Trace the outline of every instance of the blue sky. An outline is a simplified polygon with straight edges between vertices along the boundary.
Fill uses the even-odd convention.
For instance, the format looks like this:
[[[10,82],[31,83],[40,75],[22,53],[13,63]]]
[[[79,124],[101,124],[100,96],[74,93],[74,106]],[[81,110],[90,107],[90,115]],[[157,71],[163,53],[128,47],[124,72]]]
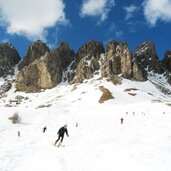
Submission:
[[[118,41],[126,41],[133,52],[135,51],[137,45],[138,45],[145,41],[154,41],[159,58],[163,58],[165,50],[171,50],[171,0],[72,0],[15,0],[0,0],[0,42],[10,41],[17,49],[23,58],[30,43],[38,39],[40,39],[47,43],[52,48],[57,47],[62,42],[68,42],[71,47],[76,51],[85,43],[93,39],[102,42],[105,46],[110,39]]]

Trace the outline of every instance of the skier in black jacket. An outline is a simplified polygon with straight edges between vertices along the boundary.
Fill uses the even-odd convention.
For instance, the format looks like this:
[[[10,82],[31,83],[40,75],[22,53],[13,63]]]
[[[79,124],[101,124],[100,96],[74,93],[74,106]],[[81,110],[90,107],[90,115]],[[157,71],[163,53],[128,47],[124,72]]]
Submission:
[[[69,135],[68,135],[67,124],[64,125],[64,126],[59,129],[57,134],[58,134],[58,139],[55,141],[55,146],[59,140],[60,140],[60,143],[58,144],[58,147],[60,146],[63,140],[64,137],[64,135],[66,133],[66,135],[69,137]],[[61,140],[60,139],[61,139]]]

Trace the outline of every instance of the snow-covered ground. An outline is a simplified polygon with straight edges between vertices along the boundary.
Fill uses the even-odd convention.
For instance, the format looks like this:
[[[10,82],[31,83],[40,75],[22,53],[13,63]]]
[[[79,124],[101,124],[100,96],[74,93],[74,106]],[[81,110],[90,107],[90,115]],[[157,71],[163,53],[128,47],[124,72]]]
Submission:
[[[150,81],[142,82],[137,82],[124,79],[122,84],[116,86],[109,82],[94,77],[93,79],[76,86],[63,83],[52,89],[39,93],[32,94],[28,93],[15,92],[14,86],[7,94],[7,97],[0,99],[0,171],[116,171],[171,171],[171,106],[166,104],[170,104],[171,97],[162,94]],[[69,137],[65,136],[63,143],[65,147],[56,148],[53,144],[57,138],[57,130],[67,122],[68,127]],[[103,86],[112,92],[114,99],[106,101],[101,104],[98,102],[102,94],[98,86]],[[7,119],[15,113],[13,112],[18,112],[22,121],[18,124],[13,124]],[[15,97],[18,95],[28,97],[19,104],[15,104]],[[42,130],[45,125],[47,130],[44,134]],[[21,137],[17,136],[17,131],[21,131]],[[119,123],[121,118],[124,119],[123,124]],[[4,107],[9,103],[12,107]],[[75,126],[78,122],[78,127]]]

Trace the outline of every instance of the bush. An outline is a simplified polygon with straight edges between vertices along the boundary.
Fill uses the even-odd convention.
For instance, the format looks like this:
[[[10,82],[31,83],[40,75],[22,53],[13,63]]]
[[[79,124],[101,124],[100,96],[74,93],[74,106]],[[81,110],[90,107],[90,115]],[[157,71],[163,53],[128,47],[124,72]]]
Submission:
[[[12,116],[7,119],[11,120],[12,123],[15,124],[20,122],[21,120],[21,118],[20,118],[18,113],[14,113],[13,116]]]

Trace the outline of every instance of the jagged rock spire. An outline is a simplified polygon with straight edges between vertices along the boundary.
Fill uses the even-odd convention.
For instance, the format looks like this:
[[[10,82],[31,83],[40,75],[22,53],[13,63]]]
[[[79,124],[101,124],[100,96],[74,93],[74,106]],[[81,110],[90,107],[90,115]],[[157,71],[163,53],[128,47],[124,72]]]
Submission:
[[[129,48],[128,47],[127,43],[125,42],[120,43],[115,41],[109,41],[107,48],[107,53],[106,51],[105,56],[102,62],[102,67],[101,69],[102,77],[109,77],[113,75],[117,75],[121,74],[123,77],[127,78],[131,78],[132,76],[132,64],[131,60],[132,58],[132,54]]]
[[[24,68],[24,67],[29,65],[31,63],[36,59],[38,59],[44,55],[46,54],[44,53],[50,52],[49,47],[44,43],[40,40],[36,40],[38,41],[34,42],[30,45],[24,58],[23,61],[22,60],[18,67],[19,69],[20,70]]]

